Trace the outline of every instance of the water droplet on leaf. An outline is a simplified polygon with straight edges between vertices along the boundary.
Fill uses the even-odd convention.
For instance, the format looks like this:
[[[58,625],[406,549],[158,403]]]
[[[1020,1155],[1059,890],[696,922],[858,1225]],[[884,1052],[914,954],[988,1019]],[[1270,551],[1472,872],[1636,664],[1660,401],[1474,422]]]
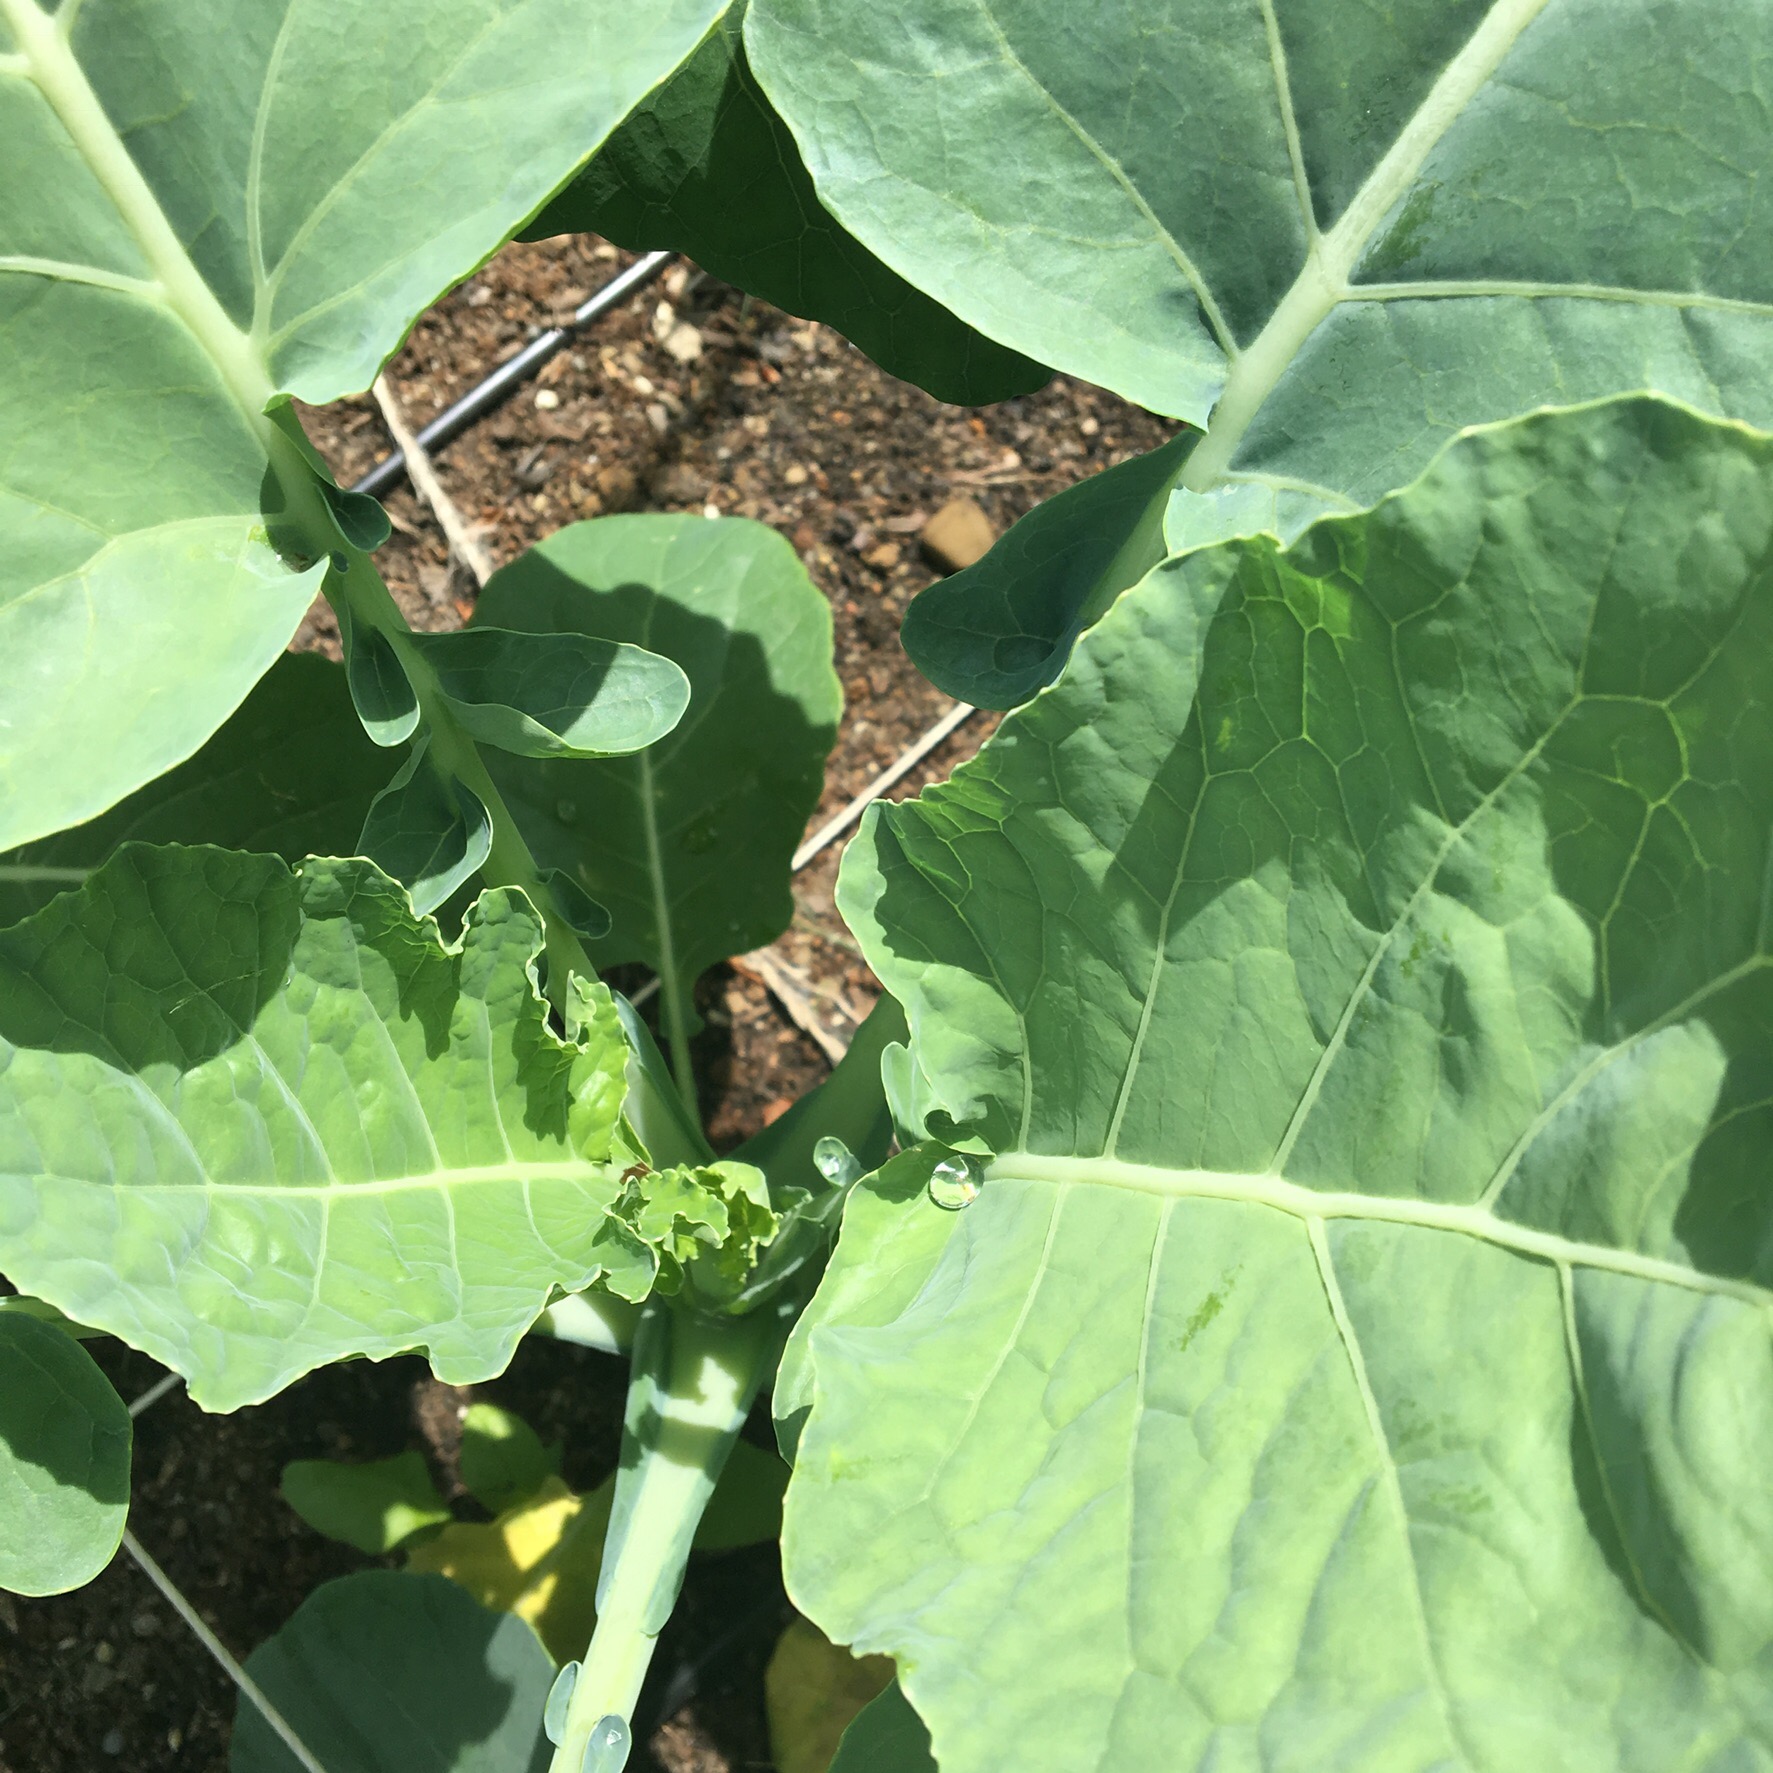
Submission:
[[[628,1724],[620,1717],[611,1713],[600,1719],[590,1732],[581,1766],[581,1773],[622,1773],[628,1758],[631,1742]]]
[[[563,824],[571,824],[575,820],[578,810],[575,802],[569,799],[558,799],[554,810],[557,820]]]
[[[814,1148],[813,1162],[822,1177],[833,1187],[844,1187],[855,1181],[863,1171],[860,1162],[842,1139],[832,1135],[820,1137]]]
[[[980,1167],[972,1158],[956,1153],[942,1160],[932,1170],[927,1187],[929,1197],[933,1204],[945,1210],[958,1211],[970,1206],[979,1196],[983,1180]]]
[[[717,824],[711,819],[703,818],[695,821],[686,828],[683,838],[684,847],[692,854],[704,854],[716,846],[719,837]]]
[[[545,1705],[543,1724],[545,1734],[550,1742],[558,1745],[563,1739],[572,1697],[582,1665],[577,1660],[566,1663],[559,1671],[550,1689]]]

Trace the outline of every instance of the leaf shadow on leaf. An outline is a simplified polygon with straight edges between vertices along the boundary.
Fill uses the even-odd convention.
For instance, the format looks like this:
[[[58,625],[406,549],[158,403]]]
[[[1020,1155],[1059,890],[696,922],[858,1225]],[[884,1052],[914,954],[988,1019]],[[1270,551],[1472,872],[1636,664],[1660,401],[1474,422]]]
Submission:
[[[563,570],[538,548],[500,576],[520,575],[521,597],[499,602],[495,615],[504,626],[579,632],[645,647],[679,664],[692,683],[690,704],[677,728],[642,753],[603,759],[543,759],[488,756],[488,764],[541,869],[558,868],[614,918],[610,932],[586,944],[600,969],[638,961],[659,969],[667,953],[656,919],[662,901],[672,924],[669,946],[686,991],[709,966],[773,940],[787,928],[794,912],[788,869],[759,881],[757,867],[731,865],[778,842],[789,855],[800,833],[799,806],[815,803],[836,727],[812,723],[795,697],[778,691],[769,655],[757,636],[688,607],[661,585],[632,580],[602,585]],[[711,751],[701,729],[714,697],[744,696],[743,727],[723,719],[719,751]],[[641,842],[643,800],[650,793],[663,881],[658,896],[649,887],[650,859]],[[794,808],[782,830],[759,830],[759,809]]]
[[[0,1040],[18,1049],[84,1054],[137,1074],[157,1065],[191,1071],[242,1040],[282,984],[303,922],[300,885],[281,859],[198,847],[182,852],[192,866],[168,871],[156,866],[156,847],[130,843],[76,892],[64,893],[30,918],[0,933]]]

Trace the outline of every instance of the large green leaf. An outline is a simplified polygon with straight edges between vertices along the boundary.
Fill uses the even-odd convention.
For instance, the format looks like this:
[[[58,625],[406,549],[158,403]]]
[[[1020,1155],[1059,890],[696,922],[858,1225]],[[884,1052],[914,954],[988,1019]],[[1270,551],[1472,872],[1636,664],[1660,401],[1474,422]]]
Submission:
[[[588,945],[598,966],[645,960],[682,1002],[707,966],[775,939],[792,918],[788,862],[817,801],[842,702],[833,667],[830,608],[785,540],[764,526],[736,519],[643,515],[598,519],[561,530],[489,579],[473,619],[506,629],[587,634],[642,646],[683,668],[690,685],[689,713],[668,737],[631,758],[543,762],[488,754],[487,763],[540,864],[561,868],[613,916],[610,932]]]
[[[499,1372],[555,1286],[573,1291],[600,1277],[630,1299],[646,1294],[665,1251],[730,1227],[720,1182],[660,1175],[680,1216],[673,1222],[624,1181],[617,1137],[626,1046],[606,988],[580,989],[571,1039],[554,1035],[534,980],[542,929],[520,894],[490,891],[470,910],[460,945],[445,948],[399,886],[364,861],[311,861],[293,874],[281,861],[216,850],[127,848],[75,892],[0,935],[0,1266],[14,1283],[86,1324],[111,1331],[182,1372],[199,1403],[219,1410],[262,1399],[319,1363],[423,1348],[441,1377],[463,1383]]]
[[[1773,97],[1760,73],[1773,49],[1773,16],[1761,0],[1337,0],[1188,0],[1091,8],[1086,21],[1059,0],[918,0],[888,9],[860,0],[755,0],[745,29],[753,67],[794,133],[824,200],[853,233],[903,275],[996,339],[1208,430],[1180,477],[1171,546],[1270,528],[1291,536],[1319,512],[1357,507],[1412,479],[1453,430],[1539,407],[1647,388],[1762,425],[1773,420],[1773,233],[1760,222],[1761,194],[1773,172]],[[925,636],[918,662],[955,694],[976,694],[963,666]],[[985,600],[949,604],[946,627],[994,620]],[[1100,583],[1092,615],[1132,577]],[[1046,596],[1036,579],[1009,594]]]
[[[289,394],[317,403],[366,386],[425,306],[500,244],[647,91],[691,50],[721,9],[720,0],[660,0],[644,8],[552,0],[89,0],[48,13],[34,0],[0,0],[0,402],[8,416],[0,457],[0,656],[7,660],[0,718],[0,848],[85,820],[197,749],[283,649],[316,591],[334,535],[368,536],[360,516],[319,492],[300,450],[269,412]]]
[[[543,1773],[550,1755],[541,1731],[542,1708],[554,1676],[553,1663],[528,1623],[510,1614],[491,1611],[446,1577],[381,1571],[361,1572],[320,1586],[281,1630],[246,1659],[249,1672],[327,1773]],[[248,1698],[238,1701],[229,1765],[232,1773],[300,1773],[301,1765]]]
[[[627,120],[573,182],[548,205],[524,235],[533,239],[566,232],[597,232],[629,248],[682,250],[710,272],[792,313],[828,323],[850,338],[886,369],[947,401],[982,404],[1030,392],[1051,372],[977,332],[897,274],[845,230],[821,203],[790,134],[752,77],[742,43],[744,0],[736,0],[695,55]]]
[[[393,772],[390,758],[367,739],[353,710],[342,668],[314,653],[281,656],[239,709],[193,757],[86,824],[0,856],[0,924],[18,921],[85,877],[125,841],[202,844],[277,854],[292,862],[309,855],[352,855],[371,801]]]
[[[127,1517],[132,1433],[127,1408],[80,1343],[56,1326],[24,1313],[0,1313],[0,1588],[34,1596],[62,1592],[83,1585],[103,1571],[118,1548]]]
[[[1282,547],[1258,538],[1187,555],[1127,594],[1079,644],[1065,678],[1016,714],[952,783],[875,813],[846,858],[840,897],[877,971],[906,1008],[938,1138],[979,1148],[971,1206],[938,1145],[904,1157],[853,1198],[834,1265],[785,1365],[779,1395],[811,1404],[789,1493],[785,1567],[795,1601],[838,1640],[893,1653],[943,1769],[1288,1768],[1320,1773],[1773,1766],[1773,992],[1768,861],[1773,842],[1773,442],[1649,400],[1522,420],[1460,440],[1412,490]]]

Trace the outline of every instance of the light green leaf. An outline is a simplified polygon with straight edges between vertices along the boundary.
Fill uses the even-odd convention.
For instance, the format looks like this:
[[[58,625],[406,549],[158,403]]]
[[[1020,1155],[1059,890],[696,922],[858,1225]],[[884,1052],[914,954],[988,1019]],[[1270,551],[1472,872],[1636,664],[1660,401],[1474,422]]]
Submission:
[[[327,1773],[544,1773],[550,1756],[541,1732],[542,1711],[555,1668],[530,1626],[517,1616],[485,1608],[461,1587],[439,1575],[367,1571],[321,1585],[280,1631],[248,1657],[245,1667]],[[301,1773],[300,1765],[249,1699],[237,1703],[229,1767],[232,1773]]]
[[[373,1556],[385,1555],[425,1529],[449,1522],[453,1515],[436,1488],[422,1453],[411,1450],[389,1458],[359,1463],[324,1460],[293,1460],[283,1470],[279,1491],[292,1510],[314,1530]]]
[[[1065,678],[1014,715],[952,783],[873,815],[846,858],[839,896],[877,971],[906,1008],[937,1134],[981,1138],[978,1199],[946,1212],[917,1185],[942,1150],[927,1146],[854,1195],[834,1265],[783,1373],[789,1403],[809,1395],[784,1535],[789,1592],[837,1640],[893,1653],[943,1769],[1288,1766],[1325,1773],[1765,1766],[1773,1653],[1773,1223],[1765,1171],[1773,1102],[1768,854],[1773,853],[1773,441],[1646,400],[1528,419],[1460,440],[1412,490],[1282,548],[1263,538],[1190,554],[1130,590],[1079,644]]]
[[[549,1477],[559,1475],[560,1447],[545,1446],[529,1424],[496,1405],[482,1401],[470,1404],[463,1419],[460,1458],[461,1479],[473,1496],[495,1515],[528,1500]]]
[[[108,1565],[121,1540],[128,1510],[132,1431],[128,1410],[81,1344],[62,1330],[32,1315],[0,1313],[0,1588],[31,1597],[59,1593],[87,1584]]]
[[[238,710],[197,754],[87,824],[0,856],[0,924],[15,922],[83,880],[124,842],[199,843],[280,855],[292,863],[308,855],[354,854],[370,803],[387,778],[391,762],[360,731],[341,667],[315,654],[288,654],[279,659]]]
[[[398,885],[363,861],[312,861],[294,873],[271,857],[130,846],[74,892],[0,936],[0,1258],[14,1284],[174,1366],[203,1406],[223,1410],[264,1398],[326,1360],[425,1349],[440,1378],[465,1384],[498,1373],[554,1288],[578,1290],[598,1278],[631,1300],[648,1292],[660,1261],[639,1230],[647,1189],[621,1174],[631,1158],[613,1147],[624,1090],[625,1041],[606,987],[581,987],[572,1040],[556,1038],[534,981],[542,930],[527,902],[511,891],[488,892],[469,910],[461,943],[446,948]],[[672,1197],[660,1235],[676,1249],[688,1225],[729,1224],[735,1240],[756,1237],[725,1201],[668,1172],[655,1179]]]
[[[274,410],[290,395],[318,403],[365,387],[426,306],[503,242],[649,89],[690,52],[722,9],[718,0],[661,0],[644,8],[560,0],[94,0],[53,10],[34,0],[0,0],[0,162],[8,171],[0,213],[0,545],[0,849],[82,821],[192,753],[226,718],[287,643],[316,592],[334,539],[374,535],[374,513],[323,485]]]
[[[486,618],[463,632],[414,635],[412,642],[436,676],[438,687],[467,732],[509,753],[532,758],[600,758],[640,751],[662,738],[676,726],[689,702],[690,685],[676,664],[638,646],[617,643],[576,632],[521,632],[498,627]]]
[[[491,578],[475,611],[475,621],[540,633],[574,632],[648,648],[681,666],[690,686],[690,712],[673,733],[633,758],[574,763],[486,759],[539,864],[562,868],[612,915],[611,931],[589,945],[599,967],[642,959],[660,972],[673,999],[686,1007],[693,980],[710,965],[773,940],[790,922],[789,862],[818,798],[842,700],[833,668],[830,608],[782,536],[745,520],[650,515],[612,517],[565,527]]]
[[[751,62],[834,214],[895,270],[995,339],[1208,431],[1181,473],[1173,546],[1268,528],[1289,537],[1322,512],[1353,509],[1412,479],[1455,430],[1535,409],[1646,388],[1761,425],[1773,424],[1773,232],[1758,222],[1760,195],[1773,171],[1773,97],[1758,73],[1773,45],[1762,0],[1394,0],[1266,0],[1094,8],[1086,20],[1058,0],[918,0],[888,9],[857,0],[755,0],[745,26]],[[1000,633],[1030,633],[1063,586],[1045,574],[1022,582],[1002,577],[1021,616]],[[918,660],[955,693],[979,699],[956,660],[932,645]],[[1104,604],[1118,584],[1074,588]],[[958,602],[940,627],[965,627]]]
[[[445,779],[427,760],[428,743],[421,739],[398,774],[371,804],[357,848],[388,874],[407,886],[416,912],[433,912],[469,881],[490,855],[493,835],[491,814],[475,793],[459,780]]]
[[[736,0],[695,55],[626,120],[588,165],[524,232],[530,240],[568,232],[596,232],[628,248],[680,250],[713,274],[789,312],[834,326],[894,375],[915,382],[942,400],[975,405],[1027,393],[1046,382],[1051,372],[977,332],[899,276],[843,229],[819,200],[791,135],[752,77],[742,43],[744,0]]]

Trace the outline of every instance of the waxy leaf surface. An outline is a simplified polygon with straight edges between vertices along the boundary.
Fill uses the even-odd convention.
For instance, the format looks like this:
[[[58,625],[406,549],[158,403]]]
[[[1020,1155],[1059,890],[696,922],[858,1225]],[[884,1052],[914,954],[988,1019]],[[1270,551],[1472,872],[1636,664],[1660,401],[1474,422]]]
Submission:
[[[1189,554],[1129,593],[1080,641],[1064,678],[1015,714],[951,783],[875,814],[846,857],[839,897],[875,968],[906,1009],[935,1138],[975,1148],[983,1185],[972,1205],[945,1213],[923,1189],[940,1144],[903,1156],[852,1199],[836,1258],[777,1386],[789,1408],[811,1396],[787,1503],[786,1574],[794,1600],[836,1640],[892,1653],[944,1771],[1259,1767],[1307,1773],[1773,1767],[1773,1217],[1765,1160],[1773,1127],[1773,693],[1773,442],[1648,400],[1505,424],[1454,444],[1417,485],[1361,516],[1323,521],[1288,550],[1263,537]]]
[[[0,404],[7,414],[0,470],[0,848],[85,820],[198,748],[284,648],[316,591],[334,538],[367,540],[362,514],[318,486],[298,447],[268,414],[288,394],[316,403],[365,387],[425,306],[498,247],[651,87],[689,53],[721,10],[718,0],[661,0],[644,8],[560,0],[91,0],[50,13],[33,0],[0,0]]]
[[[1755,0],[1246,0],[1072,8],[1057,0],[919,0],[886,9],[860,0],[755,0],[745,26],[752,67],[793,131],[824,201],[853,233],[903,275],[994,338],[1208,431],[1179,477],[1170,547],[1265,529],[1290,537],[1321,512],[1356,508],[1411,480],[1455,430],[1534,409],[1651,388],[1715,413],[1773,425],[1773,233],[1762,210],[1773,165],[1773,12]],[[934,592],[947,628],[1045,634],[1063,661],[1068,625],[1035,626],[1055,591],[1038,578],[1008,583],[1021,619],[998,629],[983,581]],[[968,700],[990,692],[930,634],[909,629],[920,666]],[[1098,584],[1095,610],[1137,576],[1142,567]],[[1145,526],[1144,566],[1164,553],[1156,521]]]
[[[94,1579],[109,1563],[120,1543],[128,1510],[132,1434],[128,1410],[84,1347],[61,1329],[25,1313],[0,1313],[0,1589],[33,1596],[65,1592]]]
[[[591,635],[661,655],[688,676],[690,708],[673,732],[631,758],[538,762],[488,755],[486,762],[540,864],[561,868],[612,915],[611,931],[588,945],[599,967],[639,960],[651,964],[683,995],[707,966],[775,939],[790,920],[789,862],[819,795],[842,701],[832,657],[830,608],[783,537],[748,520],[648,515],[605,518],[561,530],[489,579],[475,613],[475,624]]]
[[[0,925],[18,921],[70,886],[77,886],[124,842],[199,844],[276,854],[293,863],[309,855],[354,855],[369,805],[394,772],[394,760],[371,743],[359,726],[340,666],[314,653],[280,657],[238,710],[196,754],[90,822],[0,856]]]
[[[845,230],[821,203],[790,134],[751,75],[742,43],[743,0],[737,0],[693,57],[635,111],[581,173],[524,232],[527,239],[568,232],[596,232],[630,248],[681,250],[712,274],[794,314],[831,324],[896,376],[915,382],[940,399],[970,405],[1031,392],[1050,372],[971,328],[892,270]]]
[[[491,891],[470,910],[460,945],[447,949],[396,883],[363,861],[312,861],[295,874],[275,858],[131,846],[74,892],[0,936],[0,1268],[18,1286],[174,1366],[203,1406],[222,1410],[264,1398],[326,1360],[424,1349],[441,1377],[461,1383],[499,1372],[555,1286],[574,1291],[599,1277],[631,1299],[647,1293],[659,1262],[635,1223],[649,1204],[612,1151],[624,1089],[625,1040],[606,989],[583,991],[570,1043],[552,1034],[533,971],[542,943],[538,918],[519,894]],[[730,1210],[666,1172],[679,1217],[652,1228],[673,1249]]]

